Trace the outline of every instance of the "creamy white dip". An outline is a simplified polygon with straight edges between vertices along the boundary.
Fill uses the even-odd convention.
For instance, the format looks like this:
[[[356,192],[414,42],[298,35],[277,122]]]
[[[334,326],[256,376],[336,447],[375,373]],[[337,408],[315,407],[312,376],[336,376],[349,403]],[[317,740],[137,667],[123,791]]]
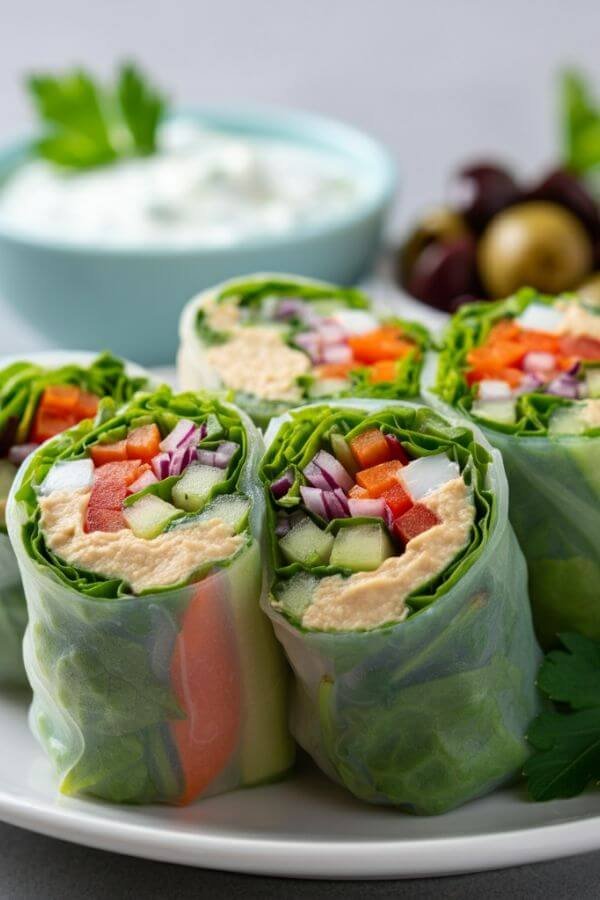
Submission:
[[[29,161],[20,166],[0,191],[0,222],[20,232],[50,240],[109,245],[226,246],[257,238],[282,235],[302,226],[335,218],[360,202],[370,190],[369,176],[348,161],[329,152],[279,140],[233,135],[205,129],[190,121],[179,120],[164,124],[159,134],[159,152],[149,157],[132,159],[86,172],[67,173],[41,160]]]

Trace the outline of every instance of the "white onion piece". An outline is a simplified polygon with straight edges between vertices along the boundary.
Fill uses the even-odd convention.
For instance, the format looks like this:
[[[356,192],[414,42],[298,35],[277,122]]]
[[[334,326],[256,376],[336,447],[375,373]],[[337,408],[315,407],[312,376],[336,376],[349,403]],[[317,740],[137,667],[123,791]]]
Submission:
[[[332,344],[323,347],[321,360],[325,363],[348,363],[352,361],[353,355],[350,347],[346,344]]]
[[[337,322],[344,330],[348,335],[356,335],[363,334],[378,328],[378,322],[371,314],[363,310],[345,309],[332,313],[331,318]]]
[[[564,318],[564,313],[560,310],[545,304],[535,303],[531,303],[515,321],[525,330],[532,330],[553,333],[557,332]]]
[[[337,344],[345,340],[346,334],[343,328],[336,322],[328,318],[326,319],[322,319],[317,328],[318,333],[321,340],[325,345],[332,344]]]
[[[479,384],[478,397],[482,400],[497,400],[510,398],[511,394],[510,386],[504,381],[499,379],[483,379]]]
[[[386,505],[384,500],[380,498],[375,499],[367,498],[351,498],[348,500],[350,515],[353,517],[361,517],[361,516],[382,518],[386,518]]]
[[[39,489],[41,495],[46,496],[55,491],[74,491],[92,486],[94,474],[94,464],[90,458],[78,460],[57,462],[49,471]]]
[[[423,457],[415,460],[401,470],[400,475],[413,500],[417,501],[446,483],[460,476],[460,470],[458,464],[450,459],[444,454],[437,454],[433,456]]]
[[[556,367],[556,359],[554,355],[548,352],[536,351],[530,351],[524,356],[522,364],[524,371],[534,374],[541,373],[548,374],[554,371]]]

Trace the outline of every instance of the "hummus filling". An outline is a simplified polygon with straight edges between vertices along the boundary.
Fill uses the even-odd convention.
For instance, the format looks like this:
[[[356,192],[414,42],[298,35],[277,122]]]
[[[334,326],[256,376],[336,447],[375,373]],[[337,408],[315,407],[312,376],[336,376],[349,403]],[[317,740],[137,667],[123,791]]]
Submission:
[[[208,348],[205,354],[207,362],[217,371],[225,387],[254,394],[262,399],[292,401],[301,400],[302,393],[295,379],[311,370],[311,362],[308,356],[301,351],[287,346],[278,329],[265,326],[239,326],[226,343]]]
[[[136,537],[130,529],[108,532],[97,531],[86,533],[83,528],[90,495],[89,488],[75,491],[56,491],[45,497],[40,497],[41,525],[47,546],[65,562],[111,579],[124,580],[136,594],[150,588],[165,587],[187,580],[194,572],[207,563],[231,557],[245,541],[243,535],[234,535],[230,525],[217,518],[197,522],[159,535],[151,541]]]
[[[392,622],[400,622],[409,614],[405,599],[417,589],[445,570],[469,541],[475,515],[475,511],[470,490],[461,477],[448,482],[421,500],[441,522],[409,541],[403,554],[387,558],[376,571],[356,573],[346,578],[336,575],[323,578],[315,591],[313,602],[304,613],[302,623],[306,628],[342,631],[373,628]]]

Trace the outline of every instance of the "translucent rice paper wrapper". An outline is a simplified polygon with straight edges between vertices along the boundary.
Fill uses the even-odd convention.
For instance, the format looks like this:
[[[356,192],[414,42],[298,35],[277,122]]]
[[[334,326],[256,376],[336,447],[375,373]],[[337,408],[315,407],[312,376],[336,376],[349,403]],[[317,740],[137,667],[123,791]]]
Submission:
[[[247,417],[242,419],[248,433],[249,453],[237,487],[253,499],[249,525],[253,539],[226,567],[193,584],[137,597],[95,601],[58,581],[50,569],[32,561],[20,538],[25,513],[14,497],[23,474],[22,468],[9,498],[9,530],[22,575],[30,618],[24,641],[25,665],[34,696],[30,712],[30,727],[56,768],[63,794],[90,794],[108,801],[134,803],[162,802],[184,804],[198,798],[280,777],[293,763],[294,749],[286,724],[287,668],[267,618],[262,614],[264,499],[257,486],[256,471],[263,447],[260,435]]]
[[[600,438],[580,436],[520,436],[480,426],[491,444],[501,451],[510,488],[509,516],[528,564],[530,594],[536,631],[543,647],[555,645],[557,633],[572,631],[600,641]],[[433,358],[426,367],[425,378],[427,401],[445,416],[452,409],[427,387],[434,383],[436,362]]]
[[[310,632],[294,627],[281,613],[266,607],[295,674],[291,711],[291,732],[324,772],[362,799],[376,804],[391,804],[413,814],[441,814],[517,778],[528,751],[524,733],[538,709],[538,697],[534,682],[541,655],[533,631],[527,594],[525,562],[508,520],[508,488],[500,454],[491,448],[478,429],[472,428],[477,440],[492,454],[487,486],[497,494],[497,514],[482,553],[460,581],[430,606],[396,625],[370,631],[338,633]],[[335,405],[357,405],[371,412],[386,406],[415,404],[355,402]],[[272,424],[265,438],[269,447],[284,417]],[[452,423],[465,425],[455,417],[447,417]]]
[[[27,680],[23,660],[22,644],[27,622],[27,610],[24,592],[18,565],[8,535],[0,532],[0,687],[27,686]],[[45,367],[57,368],[69,364],[87,366],[97,357],[98,353],[79,351],[45,351],[36,353],[25,353],[2,357],[0,361],[0,370],[19,360],[26,360]],[[143,376],[151,380],[149,373],[136,364],[126,361],[127,373],[134,376]]]

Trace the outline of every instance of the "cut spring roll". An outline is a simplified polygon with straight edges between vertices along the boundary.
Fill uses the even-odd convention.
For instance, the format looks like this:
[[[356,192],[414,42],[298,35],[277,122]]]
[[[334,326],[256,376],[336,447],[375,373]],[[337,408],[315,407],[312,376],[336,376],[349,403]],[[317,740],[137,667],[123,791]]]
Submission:
[[[57,769],[62,792],[91,794],[109,801],[187,803],[198,797],[275,778],[290,766],[293,752],[285,721],[286,668],[268,621],[261,611],[262,569],[260,543],[265,504],[254,483],[263,441],[251,422],[242,413],[203,394],[173,394],[165,385],[152,394],[139,394],[115,416],[99,424],[82,423],[41,447],[22,470],[8,502],[8,523],[26,591],[29,621],[24,644],[27,673],[34,692],[31,720],[34,732]]]
[[[464,305],[449,325],[436,373],[432,373],[430,400],[441,409],[453,408],[478,422],[491,442],[503,455],[510,487],[510,517],[528,562],[531,599],[537,633],[546,648],[555,644],[558,632],[573,631],[600,640],[600,311],[572,297],[545,297],[528,288],[505,301]]]
[[[314,398],[341,396],[394,398],[415,398],[419,392],[419,381],[425,350],[429,342],[427,331],[421,325],[374,313],[367,296],[357,290],[281,274],[267,274],[229,281],[194,298],[184,310],[181,318],[178,372],[182,388],[194,390],[202,388],[231,391],[235,400],[261,428],[266,426],[272,417]]]
[[[103,398],[108,398],[115,404],[122,404],[149,382],[145,372],[138,367],[105,353],[101,355],[77,352],[41,352],[26,359],[5,359],[0,370],[0,685],[18,685],[26,683],[22,657],[22,641],[26,623],[26,605],[16,560],[8,538],[5,519],[5,509],[11,486],[19,466],[41,443],[84,419],[94,419]]]
[[[331,404],[303,408],[273,422],[266,436],[267,449],[261,471],[268,503],[268,524],[274,576],[267,608],[295,673],[295,689],[292,704],[292,729],[297,739],[325,772],[365,801],[393,805],[417,814],[438,814],[488,792],[515,776],[527,755],[525,731],[537,707],[534,679],[539,656],[527,596],[525,563],[507,518],[508,490],[500,456],[473,430],[416,405],[357,401],[351,405]]]

